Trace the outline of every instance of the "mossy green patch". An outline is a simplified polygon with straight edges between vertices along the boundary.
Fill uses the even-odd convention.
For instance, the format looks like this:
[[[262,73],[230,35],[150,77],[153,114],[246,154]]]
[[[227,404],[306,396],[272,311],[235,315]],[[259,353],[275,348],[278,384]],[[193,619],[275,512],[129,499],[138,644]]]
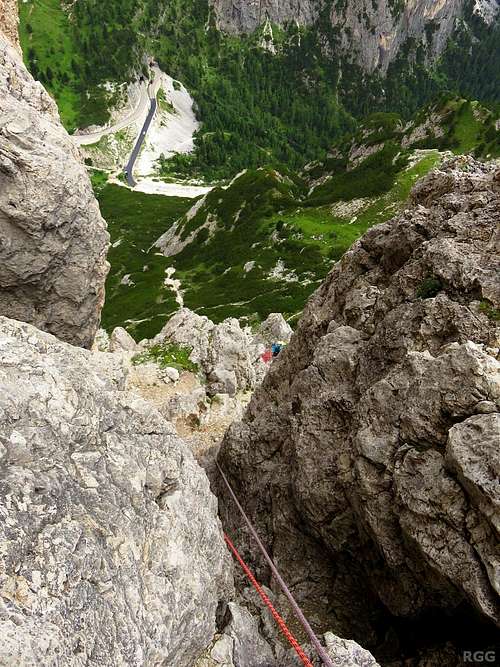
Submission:
[[[500,321],[500,310],[493,305],[490,301],[486,300],[482,300],[479,305],[480,311],[485,314],[489,318],[494,321]]]
[[[427,299],[436,297],[443,288],[441,280],[435,276],[430,275],[426,277],[422,283],[418,287],[416,291],[416,296],[421,299]]]
[[[93,168],[89,170],[92,186],[96,195],[99,195],[107,184],[108,182],[108,174],[101,170]]]
[[[131,362],[136,365],[152,362],[158,364],[161,368],[172,367],[178,370],[185,370],[193,373],[197,373],[199,369],[198,365],[190,360],[190,356],[192,348],[171,343],[154,345],[143,352],[133,357]]]

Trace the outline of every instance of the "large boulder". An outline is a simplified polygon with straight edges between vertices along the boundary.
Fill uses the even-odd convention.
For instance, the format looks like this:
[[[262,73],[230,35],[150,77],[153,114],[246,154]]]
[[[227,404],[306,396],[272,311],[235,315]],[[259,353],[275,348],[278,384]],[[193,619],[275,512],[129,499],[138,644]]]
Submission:
[[[168,321],[157,336],[152,340],[152,344],[174,343],[178,345],[191,348],[191,353],[190,358],[195,363],[203,363],[207,357],[210,345],[211,335],[215,325],[210,319],[205,316],[201,316],[186,308],[180,308]]]
[[[238,320],[234,318],[229,318],[214,327],[211,338],[211,342],[206,361],[206,366],[209,377],[211,373],[216,373],[214,393],[222,393],[219,384],[221,377],[233,376],[236,382],[236,389],[243,390],[252,390],[256,385],[256,375],[255,366],[259,363],[260,351],[259,346],[255,344],[249,328],[242,329]]]
[[[434,635],[437,618],[442,640],[463,641],[462,629],[484,619],[483,637],[500,624],[498,539],[500,516],[498,442],[498,413],[500,402],[499,346],[500,274],[499,252],[500,182],[498,168],[466,157],[451,160],[415,187],[409,208],[396,218],[370,230],[346,253],[311,299],[291,343],[273,365],[252,400],[242,422],[231,425],[218,456],[247,511],[297,597],[314,612],[322,626],[374,648],[385,642],[388,657],[404,655],[404,642],[417,618],[421,626],[417,636]],[[221,489],[223,522],[263,581],[269,581],[269,571],[253,558],[254,549],[227,494]]]
[[[20,53],[0,31],[0,313],[9,317],[29,322],[72,344],[91,347],[98,326],[104,297],[104,284],[108,268],[106,258],[108,235],[78,150],[60,122],[55,103],[39,83],[35,82],[24,66]],[[15,3],[3,3],[6,14],[1,19],[1,26],[12,35],[17,18]]]
[[[238,320],[230,317],[217,325],[205,316],[201,316],[186,308],[181,308],[167,323],[150,344],[174,344],[191,349],[190,360],[199,365],[207,380],[207,387],[210,394],[226,393],[232,395],[237,392],[252,390],[262,378],[263,374],[260,356],[264,349],[260,340],[254,337],[249,327],[242,328]]]
[[[278,342],[288,343],[290,341],[293,331],[289,324],[286,321],[281,313],[271,313],[259,327],[256,336],[257,339],[267,346],[269,346],[273,343]]]
[[[135,341],[129,333],[122,327],[117,327],[113,330],[109,340],[109,352],[137,352],[138,347]]]
[[[125,379],[120,369],[120,355],[90,352],[69,346],[27,324],[0,317],[0,664],[27,667],[58,664],[68,666],[170,665],[191,667],[214,636],[218,603],[232,593],[232,566],[217,516],[217,503],[209,488],[207,478],[170,426],[150,404],[123,390]]]

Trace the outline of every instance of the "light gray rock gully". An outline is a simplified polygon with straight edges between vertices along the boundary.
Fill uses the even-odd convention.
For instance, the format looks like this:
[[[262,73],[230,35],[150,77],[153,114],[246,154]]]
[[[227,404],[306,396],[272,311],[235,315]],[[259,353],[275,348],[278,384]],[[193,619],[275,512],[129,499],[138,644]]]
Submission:
[[[394,634],[392,618],[407,619],[405,627],[431,612],[445,619],[459,610],[469,625],[480,616],[491,630],[500,623],[498,534],[500,521],[498,424],[500,399],[499,329],[492,314],[500,308],[500,171],[465,157],[453,159],[415,185],[408,210],[392,220],[369,230],[340,260],[310,301],[287,350],[277,360],[254,395],[241,422],[233,423],[225,437],[218,457],[251,518],[297,597],[311,610],[318,626],[358,640],[369,649],[384,641],[377,627]],[[253,545],[222,488],[219,493],[223,523],[264,582],[270,575],[255,556]],[[385,646],[387,659],[404,649]],[[449,628],[443,619],[443,642]]]
[[[26,71],[19,55],[16,2],[0,0],[0,49],[0,663],[2,667],[92,666],[107,667],[144,666],[199,667],[277,667],[271,646],[259,635],[257,622],[246,609],[231,601],[234,596],[232,562],[223,540],[216,500],[210,491],[207,478],[173,428],[151,404],[126,390],[131,356],[142,348],[120,327],[109,337],[101,331],[95,339],[104,293],[108,236],[80,157],[60,123],[54,102]],[[183,310],[161,339],[193,345],[193,354],[209,374],[230,393],[254,388],[264,373],[258,357],[263,344],[232,319],[218,325]],[[279,315],[266,322],[261,335],[287,337],[291,333]],[[215,632],[222,633],[212,650],[223,662],[199,657],[213,641]],[[344,660],[347,643],[334,637],[331,651]],[[222,628],[217,623],[221,603],[231,611]],[[171,382],[179,381],[179,373],[173,368],[163,370]],[[351,643],[348,656],[360,655],[361,648]],[[292,666],[294,661],[280,660],[280,667]],[[159,376],[157,366],[151,374],[154,383]],[[94,348],[91,353],[69,343]]]
[[[29,322],[73,344],[90,348],[99,323],[101,307],[104,301],[104,284],[108,268],[106,257],[109,238],[85,169],[76,147],[60,123],[56,105],[39,83],[35,82],[24,66],[20,54],[0,31],[0,314],[16,319]],[[12,20],[5,23],[6,17],[2,17],[2,25],[12,28],[15,23],[12,13],[16,7],[5,8]]]
[[[93,352],[70,346],[28,324],[0,317],[0,646],[0,666],[40,667],[48,665],[118,667],[128,665],[196,667],[292,667],[296,662],[288,652],[277,663],[272,649],[284,651],[274,638],[269,644],[260,636],[258,624],[246,608],[233,601],[233,565],[223,540],[215,496],[211,494],[206,476],[168,422],[147,402],[125,390],[127,369],[121,349],[115,353]],[[332,655],[343,661],[349,655],[353,666],[364,665],[356,656],[369,655],[353,642],[347,642],[331,635],[328,640]],[[199,656],[212,641],[219,625],[223,625],[208,658],[199,661]],[[223,601],[229,611],[222,623],[217,623],[217,611]]]

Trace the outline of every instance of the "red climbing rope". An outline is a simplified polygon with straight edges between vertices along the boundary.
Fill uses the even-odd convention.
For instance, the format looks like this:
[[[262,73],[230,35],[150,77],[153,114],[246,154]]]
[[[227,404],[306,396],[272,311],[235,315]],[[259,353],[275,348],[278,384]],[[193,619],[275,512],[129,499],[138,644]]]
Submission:
[[[228,480],[217,461],[216,466],[233,500],[246,523],[256,543],[269,566],[275,579],[278,583],[281,589],[289,601],[295,615],[302,625],[322,662],[325,667],[334,667],[333,662],[326,652],[292,594],[279,572],[275,564],[269,555],[250,520],[243,509],[236,496]]]
[[[269,610],[279,626],[282,632],[301,660],[305,667],[314,667],[291,632],[288,628],[284,620],[274,606],[271,601],[262,588],[228,536],[224,534],[225,541],[244,571],[247,577],[250,581]]]

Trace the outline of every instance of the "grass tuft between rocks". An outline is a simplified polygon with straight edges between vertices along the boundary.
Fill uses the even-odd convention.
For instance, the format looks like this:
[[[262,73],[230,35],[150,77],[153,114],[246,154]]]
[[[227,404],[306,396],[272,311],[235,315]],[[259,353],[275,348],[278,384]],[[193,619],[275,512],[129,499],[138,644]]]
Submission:
[[[190,360],[191,348],[174,344],[157,344],[143,352],[134,356],[132,360],[133,365],[138,365],[150,362],[157,363],[161,368],[172,367],[180,371],[185,370],[197,374],[199,369],[198,365]]]

